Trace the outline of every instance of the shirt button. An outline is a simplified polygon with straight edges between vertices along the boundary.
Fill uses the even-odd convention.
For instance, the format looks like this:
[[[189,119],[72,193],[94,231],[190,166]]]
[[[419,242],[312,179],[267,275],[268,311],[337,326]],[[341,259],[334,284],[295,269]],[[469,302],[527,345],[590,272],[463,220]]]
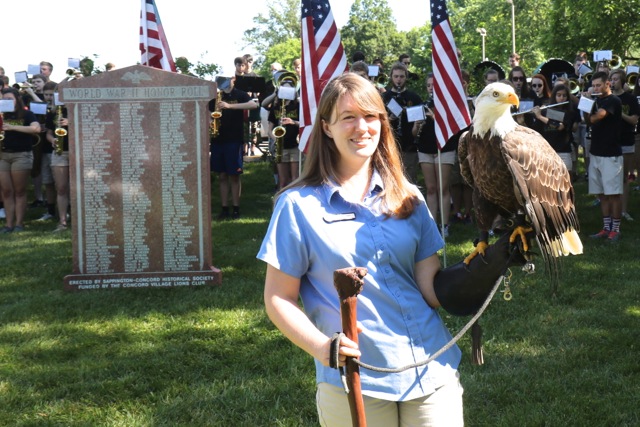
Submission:
[[[385,246],[383,245],[381,245],[379,249],[380,251],[384,251],[385,250]]]

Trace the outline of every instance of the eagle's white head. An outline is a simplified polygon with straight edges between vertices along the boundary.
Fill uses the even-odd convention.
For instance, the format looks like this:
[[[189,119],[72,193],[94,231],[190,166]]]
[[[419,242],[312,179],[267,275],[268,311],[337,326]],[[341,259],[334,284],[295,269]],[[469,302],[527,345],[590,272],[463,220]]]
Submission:
[[[519,100],[513,88],[507,84],[497,82],[487,85],[475,100],[475,111],[473,119],[473,135],[481,137],[490,132],[492,136],[498,136],[503,137],[508,133],[515,129],[516,123],[512,118],[510,109],[512,105],[519,106]]]

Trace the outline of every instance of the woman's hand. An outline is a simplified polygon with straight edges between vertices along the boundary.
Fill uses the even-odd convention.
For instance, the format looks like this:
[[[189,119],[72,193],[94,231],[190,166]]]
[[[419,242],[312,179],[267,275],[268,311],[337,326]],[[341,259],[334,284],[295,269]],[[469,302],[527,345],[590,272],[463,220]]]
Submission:
[[[353,341],[345,336],[340,339],[339,355],[338,360],[339,366],[345,366],[347,357],[360,357],[361,353],[358,349],[358,345]],[[330,356],[332,339],[328,337],[326,342],[319,350],[319,354],[313,356],[317,359],[325,366],[330,366]],[[358,326],[358,332],[361,332],[361,328]]]

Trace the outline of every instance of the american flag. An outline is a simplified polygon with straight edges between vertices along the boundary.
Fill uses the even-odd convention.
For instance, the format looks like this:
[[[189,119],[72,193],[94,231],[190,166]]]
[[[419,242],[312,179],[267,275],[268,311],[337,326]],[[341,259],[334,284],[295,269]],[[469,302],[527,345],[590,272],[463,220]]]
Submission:
[[[171,54],[166,36],[165,35],[157,8],[155,4],[155,0],[141,0],[140,44],[141,56],[141,64],[169,71],[176,72],[176,67]]]
[[[432,45],[432,60],[434,79],[434,106],[436,111],[435,120],[435,127],[438,145],[441,149],[452,136],[469,125],[471,121],[466,98],[463,87],[461,73],[457,55],[457,51],[450,25],[446,5],[446,0],[432,0],[431,5]]]
[[[300,117],[300,134],[299,149],[305,153],[322,90],[330,80],[347,70],[348,65],[338,30],[335,23],[328,0],[302,0],[301,10],[302,30],[302,63]]]

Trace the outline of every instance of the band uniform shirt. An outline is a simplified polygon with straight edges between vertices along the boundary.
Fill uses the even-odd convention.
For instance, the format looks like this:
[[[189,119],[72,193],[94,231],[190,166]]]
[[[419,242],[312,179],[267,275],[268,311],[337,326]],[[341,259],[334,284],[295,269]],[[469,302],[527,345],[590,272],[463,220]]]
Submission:
[[[393,130],[395,139],[399,147],[402,152],[417,152],[417,146],[411,131],[413,123],[408,122],[406,108],[423,104],[423,102],[419,95],[412,91],[406,89],[401,92],[396,92],[389,90],[383,93],[383,101],[386,106],[393,98],[403,109],[399,119],[388,110],[390,123]]]
[[[630,92],[626,91],[621,94],[616,96],[620,99],[622,108],[622,113],[629,116],[640,115],[640,108],[636,97]],[[633,146],[635,143],[635,130],[636,126],[629,123],[622,119],[621,118],[620,131],[620,146]]]
[[[380,212],[380,201],[376,197],[382,190],[382,180],[375,171],[364,202],[353,204],[342,197],[340,188],[333,184],[292,188],[281,194],[276,203],[269,227],[257,257],[283,272],[300,279],[300,294],[306,314],[316,327],[327,336],[341,330],[340,303],[332,281],[335,269],[357,266],[368,268],[362,293],[358,297],[357,319],[364,329],[359,335],[359,345],[364,363],[382,367],[395,368],[425,360],[449,342],[451,337],[437,312],[427,304],[414,279],[415,263],[435,254],[443,245],[443,240],[419,190],[413,189],[421,201],[411,216],[405,219],[388,218]],[[364,369],[360,370],[363,395],[391,401],[404,401],[426,396],[455,377],[461,354],[456,345],[429,364],[399,373],[382,373]],[[316,381],[342,387],[338,370],[326,367],[316,359]]]
[[[298,143],[299,125],[289,124],[284,126],[286,133],[283,139],[283,148],[286,149],[298,148]],[[285,116],[299,122],[299,103],[297,99],[288,102],[285,106]],[[276,102],[271,108],[269,112],[268,121],[274,124],[274,127],[279,125],[280,121],[281,106],[280,102]]]
[[[603,119],[594,124],[591,124],[591,143],[590,154],[602,157],[614,157],[622,155],[620,144],[620,134],[622,105],[620,99],[616,96],[611,94],[608,96],[596,99],[595,107],[596,111],[603,108],[607,113]]]
[[[2,142],[3,150],[5,152],[27,152],[32,151],[33,145],[37,140],[37,135],[15,131],[5,131],[5,138]],[[31,123],[38,121],[35,115],[30,110],[25,110],[22,120],[15,118],[15,113],[4,113],[4,124],[11,124],[23,126],[30,126]]]
[[[244,118],[245,110],[241,109],[221,109],[222,115],[220,119],[219,135],[215,138],[211,138],[211,144],[230,142],[241,143],[244,141]],[[222,91],[222,101],[232,104],[240,104],[251,101],[251,97],[245,92],[234,87],[229,93]],[[216,103],[215,97],[209,103],[209,109],[211,112],[215,111]]]

